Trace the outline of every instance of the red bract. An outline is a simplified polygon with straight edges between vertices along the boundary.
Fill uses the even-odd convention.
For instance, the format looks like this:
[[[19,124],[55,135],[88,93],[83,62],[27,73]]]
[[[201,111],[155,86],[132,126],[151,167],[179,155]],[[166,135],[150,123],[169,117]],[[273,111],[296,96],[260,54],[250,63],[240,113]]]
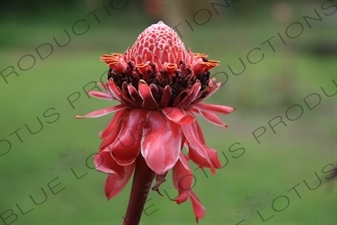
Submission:
[[[139,161],[145,161],[146,165],[156,178],[156,183],[152,189],[156,190],[165,179],[168,170],[172,169],[174,187],[178,190],[178,197],[174,200],[179,204],[190,199],[197,220],[205,216],[205,209],[198,198],[192,190],[192,173],[187,161],[191,160],[201,167],[209,167],[214,175],[215,169],[221,167],[216,151],[206,145],[202,132],[194,114],[199,114],[208,121],[223,128],[227,127],[216,114],[227,114],[235,111],[232,107],[202,103],[202,101],[216,92],[221,84],[210,78],[209,70],[219,65],[218,61],[206,59],[207,55],[194,53],[186,50],[184,45],[174,30],[162,22],[158,22],[141,33],[131,49],[127,49],[124,54],[103,55],[100,59],[110,66],[107,83],[101,85],[106,92],[91,91],[88,93],[95,97],[110,100],[118,100],[120,104],[92,112],[77,118],[95,118],[115,112],[115,116],[105,129],[101,133],[102,143],[100,147],[100,153],[94,159],[97,170],[108,174],[105,187],[106,194],[109,199],[117,195],[125,186]],[[182,152],[183,145],[187,147],[188,151],[187,157]]]

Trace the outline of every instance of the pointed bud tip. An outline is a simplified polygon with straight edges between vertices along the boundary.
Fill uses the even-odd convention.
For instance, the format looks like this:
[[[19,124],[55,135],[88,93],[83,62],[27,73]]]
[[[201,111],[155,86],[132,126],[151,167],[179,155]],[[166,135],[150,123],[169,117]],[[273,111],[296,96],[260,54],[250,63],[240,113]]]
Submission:
[[[223,124],[222,128],[224,129],[228,129],[228,125],[227,124]]]

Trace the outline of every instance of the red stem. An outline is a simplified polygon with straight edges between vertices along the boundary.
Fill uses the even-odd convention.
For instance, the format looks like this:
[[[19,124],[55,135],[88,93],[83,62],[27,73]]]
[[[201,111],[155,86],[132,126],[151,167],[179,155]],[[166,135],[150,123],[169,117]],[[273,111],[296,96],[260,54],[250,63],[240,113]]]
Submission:
[[[136,160],[136,164],[132,187],[130,197],[126,214],[124,220],[123,225],[138,225],[140,221],[142,213],[147,197],[150,187],[149,185],[152,181],[154,177],[154,173],[147,165],[143,157],[139,155]]]

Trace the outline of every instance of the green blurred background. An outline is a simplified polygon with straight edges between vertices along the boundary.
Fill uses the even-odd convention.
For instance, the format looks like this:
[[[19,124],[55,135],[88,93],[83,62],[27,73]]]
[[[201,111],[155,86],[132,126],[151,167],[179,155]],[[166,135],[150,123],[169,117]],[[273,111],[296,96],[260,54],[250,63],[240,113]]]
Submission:
[[[83,89],[90,90],[108,68],[98,58],[102,53],[122,52],[133,44],[137,37],[146,27],[161,20],[172,27],[177,26],[186,47],[190,47],[195,52],[208,53],[210,59],[221,60],[221,66],[212,70],[218,80],[225,83],[219,91],[206,102],[235,106],[235,113],[221,117],[230,127],[226,131],[200,120],[208,145],[218,150],[220,161],[226,166],[218,171],[216,177],[193,166],[196,178],[194,189],[207,209],[206,217],[198,222],[202,225],[221,224],[273,224],[337,224],[336,212],[337,206],[336,185],[327,182],[328,172],[336,162],[336,98],[337,80],[336,49],[337,1],[191,1],[157,0],[135,1],[108,1],[102,0],[70,1],[1,1],[0,19],[1,125],[0,224],[59,224],[70,225],[122,224],[122,217],[126,209],[131,183],[114,199],[107,201],[103,189],[106,176],[92,169],[93,164],[89,156],[96,152],[100,143],[98,134],[111,119],[111,115],[98,119],[76,120],[73,115],[82,114],[117,103],[88,98]],[[177,196],[168,176],[164,197],[151,192],[141,224],[196,224],[190,202],[178,205],[168,199]],[[264,59],[255,64],[247,62],[247,55],[254,47],[249,59],[256,61],[264,54]],[[239,75],[233,75],[230,69],[237,73],[243,68],[239,58],[243,59],[246,69]],[[275,126],[274,133],[268,123],[276,125],[280,120],[275,116],[281,116],[284,122]],[[265,127],[258,144],[252,133],[261,134]],[[307,104],[317,107],[310,110],[303,99],[308,95]],[[65,47],[60,48],[53,38]],[[327,98],[321,87],[331,96]],[[31,134],[26,126],[30,128],[35,134]],[[34,204],[30,196],[39,204]],[[39,126],[38,118],[44,127]],[[66,36],[65,29],[71,38]]]

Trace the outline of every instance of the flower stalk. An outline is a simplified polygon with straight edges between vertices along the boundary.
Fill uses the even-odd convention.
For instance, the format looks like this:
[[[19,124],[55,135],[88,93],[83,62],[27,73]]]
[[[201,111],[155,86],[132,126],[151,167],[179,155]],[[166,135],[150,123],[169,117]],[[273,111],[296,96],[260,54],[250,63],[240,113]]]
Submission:
[[[135,172],[134,175],[131,192],[127,210],[126,214],[124,218],[123,225],[138,225],[140,221],[143,210],[147,197],[148,193],[150,189],[148,185],[153,179],[155,174],[147,165],[143,157],[139,155],[136,160]]]

